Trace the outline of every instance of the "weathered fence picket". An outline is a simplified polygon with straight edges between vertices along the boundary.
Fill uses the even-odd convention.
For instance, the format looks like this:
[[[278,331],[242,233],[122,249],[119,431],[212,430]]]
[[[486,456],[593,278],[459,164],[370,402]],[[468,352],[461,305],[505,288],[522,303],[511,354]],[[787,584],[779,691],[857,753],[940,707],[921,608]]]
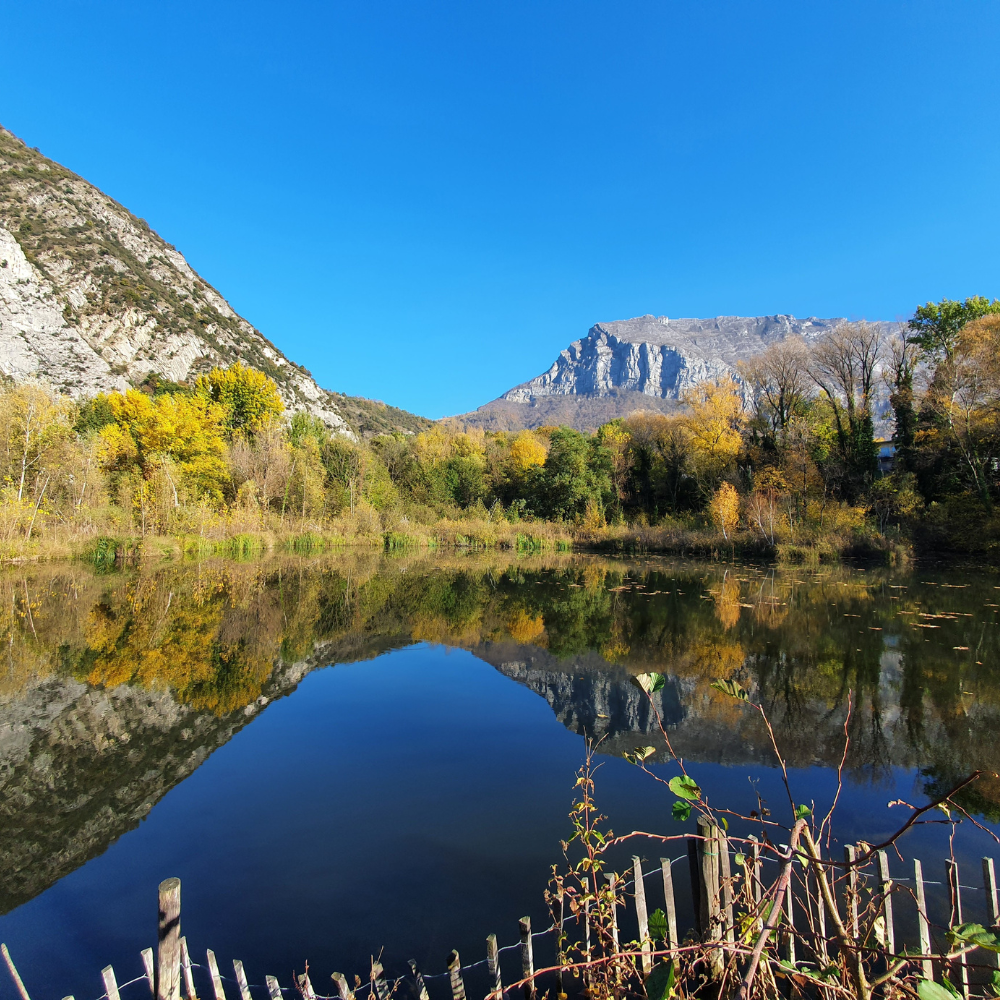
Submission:
[[[671,863],[670,859],[660,858],[665,905],[665,913],[667,925],[667,945],[672,950],[678,948],[679,940],[677,929],[677,919]]]
[[[159,903],[157,981],[157,1000],[180,1000],[180,931],[181,883],[179,878],[173,877],[160,882],[158,893]]]
[[[909,953],[924,979],[933,980],[936,966],[955,981],[963,997],[970,997],[970,971],[975,968],[980,982],[985,964],[998,968],[998,955],[973,960],[949,950],[934,952],[924,870],[920,859],[913,860],[913,893],[903,892],[891,876],[887,851],[879,850],[872,856],[877,872],[877,891],[866,883],[868,863],[858,868],[858,849],[848,844],[844,849],[846,871],[834,878],[843,884],[847,931],[856,937],[860,933],[859,904],[878,915],[878,929],[888,964]],[[751,921],[754,928],[762,927],[764,845],[750,837],[737,860],[742,868],[733,877],[728,834],[713,823],[699,822],[699,836],[689,838],[688,849],[695,919],[702,941],[707,944],[708,973],[717,977],[735,939],[738,921]],[[144,974],[123,984],[127,987],[144,980],[155,1000],[180,1000],[181,979],[186,1000],[197,1000],[194,971],[186,938],[180,935],[180,880],[167,878],[158,888],[158,950],[144,949],[140,953]],[[797,871],[784,887],[778,944],[791,964],[797,963],[797,935],[805,945],[804,960],[828,963],[837,941],[827,938],[828,910],[813,865]],[[625,944],[628,958],[646,978],[654,968],[653,950],[662,933],[667,951],[678,949],[680,939],[671,859],[660,858],[665,922],[652,938],[649,923],[649,902],[641,856],[633,855],[631,864],[632,890],[638,938]],[[628,904],[620,875],[608,872],[605,876],[607,895],[598,897],[603,919],[595,925],[606,929],[592,952],[590,899],[582,905],[575,941],[584,947],[587,960],[614,958],[621,949],[616,906]],[[558,997],[570,992],[563,980],[567,964],[566,897],[561,892],[549,898],[552,925],[538,935],[555,934],[555,965],[544,972]],[[538,1000],[540,984],[536,968],[530,916],[519,919],[519,946],[524,1000]],[[945,927],[965,922],[963,892],[979,888],[961,885],[958,862],[946,860],[950,912],[936,920]],[[991,930],[1000,930],[1000,903],[993,859],[985,856],[982,866],[985,920]],[[486,963],[489,977],[485,1000],[510,1000],[503,986],[498,938],[492,933],[486,939]],[[366,1000],[395,1000],[401,979],[389,986],[381,961],[371,961],[369,994],[360,994]],[[469,1000],[459,951],[452,950],[445,965],[452,1000]],[[907,926],[907,899],[914,900],[919,952],[897,941],[896,916]],[[214,951],[206,949],[206,964],[215,1000],[227,1000]],[[302,1000],[321,1000],[310,981],[308,961],[303,975],[294,975],[289,995],[301,994]],[[241,960],[232,960],[240,1000],[262,1000],[253,995]],[[112,965],[101,970],[106,1000],[124,1000]],[[409,961],[415,1000],[432,1000],[425,981],[414,960]],[[21,1000],[31,1000],[4,944],[0,948]],[[339,1000],[358,1000],[345,975],[332,973]],[[264,977],[269,1000],[286,1000],[276,977]],[[585,984],[593,971],[579,970]]]
[[[209,948],[206,953],[206,958],[212,982],[215,1000],[226,1000],[224,989],[221,977],[214,952]]]
[[[930,926],[925,895],[924,882],[921,861],[914,859],[914,875],[920,954],[929,955],[931,951]],[[929,980],[933,980],[933,965],[929,957],[921,961],[922,971],[925,978]]]

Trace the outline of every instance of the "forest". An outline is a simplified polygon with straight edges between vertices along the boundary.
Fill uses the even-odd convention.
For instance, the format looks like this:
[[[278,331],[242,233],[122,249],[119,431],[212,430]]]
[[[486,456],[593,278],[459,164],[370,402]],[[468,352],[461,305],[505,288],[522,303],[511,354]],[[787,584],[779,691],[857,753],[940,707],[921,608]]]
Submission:
[[[832,556],[839,552],[901,551],[906,546],[992,553],[1000,540],[1000,522],[993,511],[1000,487],[1000,301],[977,297],[920,306],[908,324],[846,323],[814,343],[787,338],[741,364],[738,378],[696,384],[683,393],[675,413],[638,412],[585,434],[566,427],[487,433],[447,419],[420,433],[382,433],[363,440],[335,433],[305,412],[288,414],[271,378],[239,363],[175,384],[152,372],[139,387],[75,401],[38,382],[8,383],[1,388],[0,555],[8,558],[142,547],[157,539],[163,553],[233,548],[250,553],[282,544],[310,548],[333,544],[557,546]]]

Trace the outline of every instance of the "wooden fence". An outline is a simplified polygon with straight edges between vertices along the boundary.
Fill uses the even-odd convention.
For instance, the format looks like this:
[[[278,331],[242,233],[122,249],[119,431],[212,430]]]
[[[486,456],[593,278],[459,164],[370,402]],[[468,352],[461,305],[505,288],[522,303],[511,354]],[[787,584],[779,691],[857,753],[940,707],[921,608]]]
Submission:
[[[122,989],[144,982],[153,1000],[180,1000],[182,989],[188,1000],[196,1000],[195,969],[210,983],[214,1000],[254,1000],[250,990],[265,991],[268,1000],[282,1000],[285,992],[310,1000],[360,1000],[357,995],[368,989],[368,1000],[389,1000],[403,983],[417,1000],[431,1000],[427,980],[447,979],[451,1000],[468,1000],[464,975],[472,968],[486,965],[486,1000],[499,1000],[515,989],[523,989],[526,1000],[536,1000],[541,977],[536,971],[534,940],[555,934],[554,962],[544,975],[556,985],[556,994],[563,993],[564,931],[573,918],[564,919],[561,897],[553,906],[553,924],[545,930],[532,933],[530,916],[519,920],[517,942],[500,949],[495,933],[485,939],[486,958],[464,967],[457,949],[448,955],[446,972],[426,976],[411,959],[408,975],[389,981],[380,962],[374,961],[367,973],[368,982],[353,988],[345,975],[336,971],[331,977],[337,993],[326,995],[315,990],[307,968],[289,987],[281,987],[277,978],[267,974],[263,986],[250,986],[241,960],[233,960],[233,977],[222,977],[214,951],[207,949],[205,965],[193,962],[180,923],[180,879],[170,878],[160,884],[158,896],[158,947],[140,952],[144,973],[120,985],[111,965],[101,970],[104,992],[97,1000],[122,1000]],[[972,908],[989,929],[1000,928],[994,859],[982,858],[982,887],[961,884],[957,862],[945,861],[946,882],[927,882],[919,859],[912,862],[912,876],[892,875],[885,850],[876,855],[869,903],[880,909],[887,958],[903,953],[897,930],[900,915],[916,927],[916,957],[927,980],[948,966],[957,973],[963,995],[970,996],[970,977],[966,959],[933,952],[927,885],[947,886],[949,901],[947,920],[937,927],[968,920],[967,892],[984,892],[985,905]],[[747,914],[734,914],[733,854],[726,834],[715,826],[699,822],[699,836],[687,839],[694,933],[720,964],[741,933],[745,933]],[[649,929],[650,899],[645,880],[654,879],[662,890],[665,924],[661,952],[681,949],[673,865],[684,858],[660,859],[659,869],[644,871],[641,859],[635,855],[628,873],[605,875],[618,903],[611,911],[614,949],[620,948],[617,910],[631,903],[628,921],[636,928],[638,947],[631,959],[645,976],[652,970],[654,951]],[[810,925],[820,928],[809,940],[823,951],[835,948],[835,940],[826,936],[826,916],[822,900],[796,894],[790,881],[785,892],[781,948],[792,965],[796,962],[797,924],[808,907]],[[854,935],[859,932],[858,881],[867,879],[867,871],[854,867],[856,848],[844,848],[846,925]],[[749,890],[760,907],[764,883],[762,868],[769,861],[752,837],[741,861]],[[511,949],[520,952],[520,978],[504,987],[499,954]],[[0,949],[21,1000],[32,1000],[4,944]],[[590,957],[590,925],[584,921],[582,949]],[[759,908],[753,923],[758,931],[762,925]],[[989,961],[1000,968],[1000,955],[992,954]],[[232,984],[227,997],[224,979]]]

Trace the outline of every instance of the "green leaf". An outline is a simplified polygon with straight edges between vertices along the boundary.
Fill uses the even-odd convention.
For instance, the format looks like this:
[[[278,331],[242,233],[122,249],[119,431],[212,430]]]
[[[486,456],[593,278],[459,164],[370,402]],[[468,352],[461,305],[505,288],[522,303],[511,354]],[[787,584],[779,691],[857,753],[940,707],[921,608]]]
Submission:
[[[721,825],[724,831],[728,831],[728,820],[723,816],[718,817],[720,825]]]
[[[674,777],[669,780],[668,785],[671,791],[679,798],[691,801],[697,801],[701,796],[701,789],[693,779],[685,775],[680,775]]]
[[[745,866],[746,862],[746,856],[741,852],[736,853],[734,860],[736,864],[741,867]]]
[[[965,923],[949,930],[947,936],[952,945],[972,944],[992,952],[1000,953],[1000,937],[984,928],[980,923]]]
[[[645,989],[648,1000],[670,1000],[674,992],[675,986],[675,972],[673,961],[669,960],[665,963],[658,963],[654,968],[646,980]]]
[[[633,764],[639,764],[655,753],[656,749],[654,746],[639,747],[630,752],[625,752],[623,755],[626,760]]]
[[[723,693],[740,700],[749,702],[749,694],[738,682],[730,680],[720,680],[712,683],[711,687],[716,689]]]
[[[648,918],[648,928],[651,939],[655,941],[662,941],[666,939],[667,933],[667,921],[664,912],[658,908],[651,913]]]
[[[991,980],[986,986],[987,989],[993,996],[1000,997],[1000,970],[993,970],[991,976]]]
[[[944,984],[940,984],[929,980],[921,980],[917,986],[917,990],[920,1000],[952,1000],[957,993],[948,981],[944,979]]]
[[[675,821],[685,821],[690,818],[692,810],[691,804],[688,801],[678,800],[672,804],[672,814]]]
[[[634,675],[631,679],[633,683],[646,693],[650,694],[660,690],[665,686],[665,676],[659,673],[651,672]]]
[[[805,805],[800,805],[795,808],[794,815],[796,820],[806,818],[812,815],[812,811],[811,808]]]

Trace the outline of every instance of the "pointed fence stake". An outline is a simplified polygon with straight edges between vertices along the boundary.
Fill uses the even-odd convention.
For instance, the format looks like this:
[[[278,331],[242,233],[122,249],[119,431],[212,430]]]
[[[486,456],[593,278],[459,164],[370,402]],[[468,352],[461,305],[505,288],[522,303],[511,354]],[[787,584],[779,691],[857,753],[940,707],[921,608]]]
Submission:
[[[677,920],[671,864],[670,859],[660,858],[665,905],[665,912],[667,923],[667,940],[668,948],[673,949],[678,946]]]
[[[519,919],[520,948],[522,964],[522,978],[525,979],[524,992],[526,1000],[535,1000],[535,992],[533,954],[530,915]]]
[[[931,942],[921,861],[914,858],[914,876],[918,923],[919,945],[921,955],[927,955],[931,954]],[[927,980],[934,980],[933,964],[930,958],[925,958],[921,962],[923,976]]]
[[[157,1000],[180,1000],[180,925],[181,883],[178,877],[167,879],[160,883],[158,891],[158,916]]]
[[[281,1000],[282,995],[280,987],[276,978],[272,976],[265,976],[265,981],[268,991],[270,1000]]]
[[[430,1000],[424,979],[415,961],[411,958],[408,963],[415,981],[416,993],[418,1000]],[[342,1000],[347,1000],[342,991],[341,996]]]
[[[102,976],[108,1000],[120,1000],[120,996],[113,967],[109,965],[102,970]]]
[[[982,862],[984,886],[991,929],[996,930],[1000,922],[1000,912],[998,912],[998,898],[996,878],[993,857],[983,857]],[[993,963],[1000,969],[1000,953],[991,953]]]
[[[880,889],[882,897],[882,907],[885,926],[885,940],[886,948],[890,955],[895,954],[895,944],[892,899],[893,883],[889,873],[888,858],[886,851],[878,851],[878,862]]]
[[[644,977],[649,975],[652,969],[651,948],[648,924],[648,918],[641,861],[638,856],[633,856],[634,900],[638,924],[639,938],[641,950],[641,961],[642,973]]]
[[[337,988],[340,1000],[355,1000],[353,991],[349,987],[346,977],[342,973],[334,972],[331,976]],[[423,986],[423,980],[420,976],[419,983],[424,993],[420,995],[422,1000],[426,997],[426,990]],[[412,967],[416,970],[415,964],[411,963]]]
[[[963,924],[961,890],[958,863],[949,859],[948,864],[948,877],[954,903],[956,924]],[[965,998],[969,998],[968,967],[964,957],[958,959],[962,994]]]
[[[856,855],[855,847],[851,845],[844,845],[845,860],[848,866],[847,880],[845,892],[846,896],[846,909],[848,920],[848,930],[853,937],[857,937],[859,924],[858,905],[858,879],[857,868],[855,867]]]
[[[755,915],[753,923],[754,929],[759,933],[763,926],[763,920],[760,909],[761,898],[760,857],[760,845],[756,837],[752,835],[748,838],[751,843],[751,852],[748,860],[747,877],[750,890],[750,903],[754,908]]]
[[[496,934],[491,934],[486,938],[487,950],[487,960],[489,972],[494,984],[494,989],[491,995],[495,1000],[502,1000],[503,994],[502,981],[499,958],[499,952]]]
[[[380,1000],[388,1000],[389,990],[384,975],[384,970],[381,962],[373,960],[370,974],[376,997]]]
[[[461,972],[461,963],[459,953],[456,949],[450,953],[447,964],[453,1000],[466,1000],[466,995],[464,983]]]
[[[30,1000],[29,996],[18,972],[11,958],[6,944],[0,944],[0,950],[8,969],[22,1000]]]
[[[153,950],[150,947],[142,950],[141,955],[146,977],[151,995],[155,998],[156,985],[155,982],[155,971]]]
[[[211,949],[207,949],[206,954],[206,958],[212,983],[215,1000],[226,1000],[225,994],[215,955]]]
[[[726,833],[722,828],[717,828],[718,857],[720,889],[721,915],[723,920],[726,942],[735,943],[732,879],[728,838]]]
[[[558,997],[564,994],[564,984],[563,969],[566,959],[564,949],[564,919],[565,903],[563,891],[560,890],[555,900],[554,907],[554,924],[556,935],[557,961],[559,966],[556,976],[556,996]]]
[[[181,964],[185,987],[185,992],[188,1000],[197,1000],[193,977],[192,965],[187,945],[186,938],[182,936],[180,939],[181,957]]]
[[[233,960],[234,973],[240,992],[241,1000],[251,1000],[251,996],[242,961],[238,960]]]

